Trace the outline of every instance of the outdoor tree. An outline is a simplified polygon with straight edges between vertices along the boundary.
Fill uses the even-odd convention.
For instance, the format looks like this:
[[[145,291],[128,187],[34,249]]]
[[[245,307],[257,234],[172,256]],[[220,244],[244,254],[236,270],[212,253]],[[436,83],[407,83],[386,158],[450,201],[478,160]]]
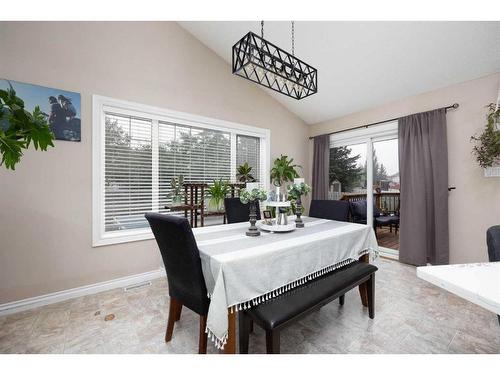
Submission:
[[[334,147],[330,149],[329,182],[339,181],[342,187],[342,191],[350,191],[355,187],[359,185],[362,168],[358,166],[358,160],[361,155],[351,155],[351,151],[348,147],[344,146],[342,147]]]
[[[374,184],[378,184],[381,181],[388,180],[389,176],[386,167],[381,163],[378,160],[377,154],[375,149],[373,149],[372,157],[373,159],[372,174],[373,172],[373,180]],[[367,164],[365,161],[365,164],[362,169],[361,174],[364,178],[364,186],[366,189],[366,178]]]

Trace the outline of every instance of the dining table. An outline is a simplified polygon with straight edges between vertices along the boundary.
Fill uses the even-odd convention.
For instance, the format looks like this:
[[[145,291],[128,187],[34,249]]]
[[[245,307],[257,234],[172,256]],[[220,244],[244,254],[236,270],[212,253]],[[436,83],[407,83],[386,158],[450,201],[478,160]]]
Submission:
[[[245,236],[249,222],[212,226],[192,229],[198,246],[203,273],[210,301],[206,330],[209,340],[219,349],[227,353],[236,353],[236,316],[238,311],[251,308],[336,269],[357,260],[368,262],[379,253],[377,242],[372,226],[303,216],[304,227],[286,233],[262,231],[258,237]],[[364,286],[360,286],[361,301],[367,307],[367,294]],[[290,216],[288,221],[293,222],[295,216]]]
[[[488,262],[484,263],[472,263],[445,265],[423,266],[417,268],[417,276],[422,279],[486,309],[500,315],[500,262]]]

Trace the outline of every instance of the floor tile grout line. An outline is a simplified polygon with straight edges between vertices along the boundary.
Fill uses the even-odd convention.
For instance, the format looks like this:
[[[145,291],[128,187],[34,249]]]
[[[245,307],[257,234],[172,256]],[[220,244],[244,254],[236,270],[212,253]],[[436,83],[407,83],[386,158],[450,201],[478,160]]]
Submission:
[[[450,347],[453,341],[457,335],[459,331],[460,330],[455,330],[455,332],[453,336],[447,346],[447,350],[448,352],[450,351]]]

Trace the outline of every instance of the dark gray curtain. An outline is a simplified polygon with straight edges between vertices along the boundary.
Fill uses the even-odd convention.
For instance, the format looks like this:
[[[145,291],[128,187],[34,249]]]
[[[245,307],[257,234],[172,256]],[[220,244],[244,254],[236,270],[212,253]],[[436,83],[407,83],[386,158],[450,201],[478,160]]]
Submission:
[[[312,180],[312,199],[323,200],[328,199],[329,177],[329,168],[330,136],[327,134],[314,137],[314,142]]]
[[[448,198],[448,175],[446,113],[444,109],[431,111],[408,116],[399,120],[399,160],[401,201],[400,214],[400,244],[399,257],[400,261],[414,265],[437,264],[448,264],[449,260]]]

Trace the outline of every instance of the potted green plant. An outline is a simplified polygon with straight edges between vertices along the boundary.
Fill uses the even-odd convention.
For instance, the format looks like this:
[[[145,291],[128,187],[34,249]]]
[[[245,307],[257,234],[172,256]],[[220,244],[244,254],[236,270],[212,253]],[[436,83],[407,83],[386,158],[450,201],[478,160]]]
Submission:
[[[248,182],[255,182],[256,180],[252,174],[251,175],[252,167],[247,163],[249,162],[245,162],[245,163],[241,165],[237,168],[237,172],[236,176],[239,182],[247,183]]]
[[[299,177],[299,175],[296,168],[302,168],[301,166],[293,163],[294,159],[292,158],[289,159],[287,155],[279,155],[281,156],[274,161],[270,174],[271,181],[276,187],[283,188],[287,182],[292,182],[294,179]],[[277,194],[279,194],[280,189],[277,189]],[[280,201],[279,197],[276,198]]]
[[[23,150],[28,149],[32,142],[36,150],[46,151],[48,146],[54,147],[53,141],[54,136],[43,114],[37,105],[32,113],[24,109],[24,101],[16,95],[15,91],[9,83],[10,88],[6,90],[0,90],[0,151],[2,158],[0,162],[0,166],[3,165],[8,169],[14,170],[16,165],[20,160],[23,154]]]
[[[297,228],[303,228],[304,226],[303,220],[301,218],[302,210],[301,197],[306,195],[311,191],[311,187],[303,182],[299,183],[295,183],[288,186],[288,197],[295,202],[295,213],[297,217],[295,221]]]
[[[240,201],[244,204],[249,204],[250,211],[249,215],[250,221],[249,219],[251,225],[246,233],[247,236],[259,236],[260,232],[256,226],[256,207],[255,203],[257,200],[262,201],[267,200],[267,194],[265,190],[255,188],[250,191],[243,189],[240,192]]]
[[[500,109],[492,103],[487,106],[489,112],[487,116],[487,123],[481,134],[472,136],[470,140],[475,142],[472,152],[480,166],[485,169],[485,174],[487,177],[491,169],[497,167],[500,163],[500,130],[498,124],[500,124]]]
[[[208,198],[209,198],[208,203],[208,209],[218,212],[222,212],[224,205],[224,198],[229,194],[230,188],[227,181],[221,179],[213,181],[213,185],[208,187],[205,193]]]
[[[184,178],[182,174],[177,177],[178,178],[173,177],[171,180],[171,191],[168,196],[168,197],[172,198],[172,205],[181,205],[183,200],[185,196],[183,190]]]

